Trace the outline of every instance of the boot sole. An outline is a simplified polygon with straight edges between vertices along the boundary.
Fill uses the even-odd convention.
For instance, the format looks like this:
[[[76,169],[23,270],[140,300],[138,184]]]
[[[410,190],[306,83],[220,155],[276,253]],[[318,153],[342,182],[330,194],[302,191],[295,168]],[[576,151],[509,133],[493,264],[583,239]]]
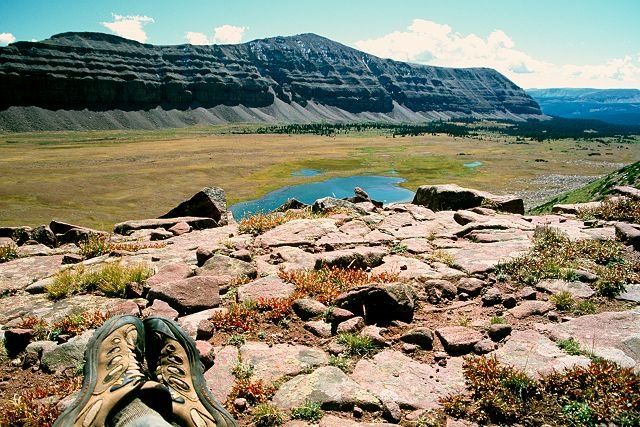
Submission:
[[[84,374],[83,386],[79,393],[79,398],[59,416],[52,427],[73,427],[75,420],[91,397],[97,383],[97,367],[95,363],[88,363],[89,360],[98,360],[99,345],[96,344],[102,341],[116,329],[127,324],[134,324],[138,330],[138,336],[136,344],[136,348],[141,352],[144,347],[144,328],[141,320],[134,316],[127,315],[110,318],[100,327],[89,341],[84,356],[84,361],[83,376]]]
[[[237,427],[236,421],[211,394],[204,378],[204,374],[199,354],[196,348],[195,342],[192,338],[185,334],[177,323],[169,319],[155,316],[144,319],[145,331],[151,336],[151,331],[156,330],[162,332],[165,327],[171,332],[171,335],[165,334],[171,336],[177,340],[186,350],[189,360],[188,360],[191,373],[191,379],[196,393],[200,401],[212,415],[218,413],[226,424],[226,427]],[[158,323],[162,324],[162,327],[155,327]],[[149,368],[156,370],[155,366]],[[217,427],[225,427],[224,425]]]

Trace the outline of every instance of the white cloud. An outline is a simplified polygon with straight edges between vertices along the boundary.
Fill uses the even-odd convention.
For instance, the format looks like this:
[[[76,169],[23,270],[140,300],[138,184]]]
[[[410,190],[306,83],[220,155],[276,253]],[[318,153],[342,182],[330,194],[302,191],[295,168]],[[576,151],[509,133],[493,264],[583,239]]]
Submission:
[[[11,33],[0,33],[0,45],[4,46],[9,44],[15,42],[16,40],[15,36]]]
[[[211,44],[207,37],[204,33],[196,32],[187,32],[185,36],[185,38],[188,42],[189,43],[195,45],[206,45]]]
[[[495,30],[485,38],[472,34],[464,35],[454,32],[450,26],[416,18],[406,31],[396,31],[375,39],[356,41],[355,47],[377,56],[410,62],[449,67],[491,67],[499,71],[524,88],[543,87],[602,87],[635,88],[640,87],[640,55],[612,59],[603,64],[588,65],[554,64],[534,58],[522,51],[517,49],[514,40],[501,30]]]
[[[113,22],[102,22],[101,24],[119,36],[138,41],[142,43],[146,42],[147,38],[147,33],[143,30],[143,26],[149,23],[153,23],[154,19],[147,16],[123,16],[112,13],[114,20]]]
[[[209,39],[206,34],[199,32],[188,32],[185,34],[185,38],[190,44],[197,45],[222,44],[238,44],[242,41],[246,27],[241,27],[229,25],[224,25],[219,27],[214,28],[214,35]]]
[[[222,44],[236,44],[241,42],[245,31],[247,27],[240,27],[229,25],[224,25],[219,27],[214,28],[214,32],[213,43]]]

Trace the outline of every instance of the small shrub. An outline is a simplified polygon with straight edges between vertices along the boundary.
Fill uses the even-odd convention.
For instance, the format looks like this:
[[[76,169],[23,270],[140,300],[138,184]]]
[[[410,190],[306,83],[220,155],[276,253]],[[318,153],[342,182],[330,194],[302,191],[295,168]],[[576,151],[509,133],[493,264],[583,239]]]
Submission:
[[[326,266],[317,270],[301,270],[288,272],[282,271],[278,275],[285,281],[294,284],[295,288],[294,298],[310,297],[326,304],[331,305],[337,296],[351,288],[366,285],[372,283],[391,283],[398,280],[398,275],[385,273],[377,274],[368,273],[361,269],[355,268],[326,267]]]
[[[295,407],[291,409],[292,418],[305,420],[311,422],[317,422],[322,418],[323,414],[320,403],[314,402],[306,399],[305,404],[299,407]]]
[[[234,365],[232,369],[232,373],[234,377],[241,380],[245,380],[250,378],[253,374],[254,370],[254,366],[249,364],[239,362]]]
[[[603,201],[600,207],[593,209],[585,209],[578,212],[578,217],[582,219],[594,218],[598,218],[609,221],[619,221],[635,223],[640,222],[640,201],[629,198],[617,198],[615,199],[608,199]]]
[[[435,250],[430,256],[431,261],[440,262],[452,268],[455,264],[455,259],[453,256],[442,250]]]
[[[562,291],[557,293],[550,296],[549,298],[555,305],[557,309],[562,311],[566,311],[572,308],[575,303],[573,296],[570,292],[566,291]]]
[[[18,328],[31,329],[35,339],[56,341],[60,335],[67,335],[72,337],[81,334],[87,330],[99,328],[111,315],[98,311],[85,311],[77,314],[70,314],[51,324],[40,318],[31,316],[24,319],[16,325]]]
[[[82,277],[84,273],[84,266],[78,266],[80,267],[67,269],[56,273],[54,277],[53,282],[46,287],[46,292],[49,297],[55,300],[63,298],[69,295],[81,292],[83,289]]]
[[[343,371],[343,372],[348,373],[350,369],[351,365],[351,361],[349,358],[342,355],[330,355],[329,358],[329,365],[332,366],[336,367]]]
[[[581,300],[574,305],[573,312],[577,315],[582,315],[593,314],[597,312],[597,307],[592,301],[588,300]]]
[[[373,353],[377,350],[378,346],[371,338],[366,336],[348,333],[340,333],[337,339],[338,343],[343,344],[347,348],[346,353],[351,356],[364,357]]]
[[[405,253],[408,249],[409,248],[405,245],[400,243],[394,243],[389,249],[390,253],[395,254]]]
[[[256,303],[256,309],[261,312],[265,312],[267,320],[277,323],[281,323],[290,317],[293,312],[292,303],[293,305],[294,298],[264,298],[260,297]]]
[[[259,379],[249,378],[237,378],[227,400],[227,408],[233,408],[233,402],[238,398],[242,398],[246,399],[249,405],[254,405],[266,402],[275,392],[275,387],[265,385],[263,381]]]
[[[15,244],[9,244],[7,245],[0,245],[0,263],[2,263],[10,261],[14,259],[18,258],[17,247]]]
[[[247,234],[258,235],[285,223],[297,219],[312,219],[322,217],[322,214],[313,213],[310,209],[306,209],[302,210],[290,210],[283,212],[258,213],[242,219],[238,225],[239,234]]]
[[[278,408],[270,404],[266,403],[262,403],[255,407],[253,411],[253,422],[256,427],[265,427],[278,426],[283,423],[283,419],[282,414]]]
[[[67,396],[80,388],[82,381],[82,377],[77,377],[73,379],[52,382],[44,386],[38,386],[24,390],[14,396],[3,409],[0,413],[0,425],[16,427],[51,426],[60,414],[58,407],[54,405],[43,403],[44,399],[54,396]]]
[[[251,332],[255,330],[257,325],[257,318],[258,314],[256,310],[243,304],[231,304],[226,312],[216,312],[210,319],[216,329],[222,331],[233,333],[240,333]]]
[[[238,347],[244,344],[245,342],[245,336],[241,334],[234,334],[229,337],[229,342],[228,340],[229,345],[232,345]]]
[[[561,340],[557,341],[557,346],[567,353],[571,355],[582,355],[583,353],[579,342],[578,342],[572,338]]]
[[[588,404],[581,402],[574,401],[562,407],[562,411],[566,422],[568,426],[576,427],[585,426],[597,426],[593,419],[593,413]]]
[[[503,318],[505,317],[497,316],[493,316],[490,320],[490,324],[505,324],[506,322],[507,321]]]
[[[110,253],[111,251],[111,236],[104,234],[89,234],[85,239],[81,240],[78,244],[80,250],[79,254],[88,259]]]
[[[465,326],[463,327],[469,326],[471,322],[471,318],[465,315],[463,315],[458,318],[458,325],[461,326]]]

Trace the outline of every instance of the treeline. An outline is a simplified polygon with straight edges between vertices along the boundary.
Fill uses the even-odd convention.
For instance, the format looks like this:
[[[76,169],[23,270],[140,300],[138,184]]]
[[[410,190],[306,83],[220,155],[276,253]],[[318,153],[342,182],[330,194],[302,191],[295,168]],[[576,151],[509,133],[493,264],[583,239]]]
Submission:
[[[331,124],[327,123],[297,124],[278,125],[261,127],[252,132],[262,134],[284,134],[288,135],[299,134],[311,134],[325,136],[335,136],[339,134],[358,133],[373,131],[388,134],[394,137],[399,136],[417,136],[429,134],[437,134],[442,133],[453,136],[464,136],[469,134],[469,130],[466,127],[443,121],[436,121],[427,123],[417,124],[403,123],[399,124],[376,122],[346,123]]]
[[[293,124],[265,126],[255,129],[239,131],[245,133],[272,134],[283,134],[287,135],[306,134],[325,136],[333,136],[352,133],[375,132],[395,137],[443,134],[460,137],[469,136],[476,136],[488,132],[540,141],[566,138],[595,140],[593,139],[616,137],[620,139],[635,135],[640,135],[640,126],[617,125],[596,120],[572,119],[554,117],[549,120],[531,120],[523,122],[500,120],[486,120],[470,118],[455,119],[455,122],[437,121],[416,124],[408,123],[385,123],[379,122],[339,123],[333,124],[327,123]]]

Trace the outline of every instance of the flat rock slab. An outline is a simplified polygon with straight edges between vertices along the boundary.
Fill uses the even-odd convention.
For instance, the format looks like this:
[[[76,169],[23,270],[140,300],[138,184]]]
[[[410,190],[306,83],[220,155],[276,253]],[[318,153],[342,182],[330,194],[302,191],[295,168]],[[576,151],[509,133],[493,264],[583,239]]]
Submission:
[[[223,255],[217,254],[210,258],[196,271],[196,275],[201,276],[216,276],[220,278],[226,278],[227,281],[237,277],[244,277],[255,278],[257,274],[257,270],[251,263]]]
[[[55,255],[53,256],[37,256],[17,259],[4,263],[0,263],[0,292],[10,289],[23,289],[35,281],[51,276],[63,267],[62,263],[63,255]]]
[[[61,319],[67,315],[96,310],[117,314],[138,314],[139,310],[135,300],[129,300],[92,295],[76,295],[57,301],[50,300],[44,294],[34,295],[22,294],[0,298],[0,324],[7,324],[13,320],[32,316],[41,318],[51,323]]]
[[[615,362],[626,367],[632,367],[640,372],[640,307],[633,310],[618,312],[605,312],[594,315],[586,315],[563,323],[546,325],[545,327],[553,339],[562,339],[573,338],[579,342],[583,350],[592,352],[596,355]]]
[[[581,210],[595,209],[599,208],[602,204],[602,202],[595,201],[597,202],[593,202],[570,204],[557,204],[552,207],[552,213],[571,214],[578,214]]]
[[[355,248],[324,252],[317,255],[315,265],[316,268],[320,268],[325,265],[330,266],[336,266],[344,268],[351,267],[355,267],[365,269],[369,267],[375,267],[381,264],[384,257],[389,253],[385,247],[377,246],[370,247],[366,246],[360,246]]]
[[[337,233],[338,229],[335,224],[335,221],[331,219],[301,219],[288,222],[273,229],[256,238],[255,245],[261,247],[294,246],[315,245],[316,241],[322,237],[330,233]]]
[[[451,326],[437,329],[436,333],[440,339],[445,349],[449,354],[456,355],[460,355],[468,353],[472,351],[475,344],[483,339],[483,334],[473,329],[462,326]]]
[[[255,342],[250,342],[240,346],[240,356],[243,363],[248,364],[254,367],[253,373],[256,378],[261,379],[268,385],[286,376],[292,376],[297,375],[314,368],[328,364],[328,355],[321,350],[306,346],[301,345],[279,344],[270,346],[265,343]]]
[[[507,312],[512,315],[518,319],[522,319],[534,315],[543,315],[545,314],[554,308],[553,304],[547,301],[542,301],[528,300],[522,302],[518,305]]]
[[[497,264],[508,261],[520,255],[527,253],[532,247],[532,242],[529,240],[511,240],[511,241],[491,243],[478,243],[464,242],[459,247],[442,249],[454,258],[454,265],[463,269],[470,274],[490,272],[494,269]]]
[[[149,219],[125,221],[114,226],[114,233],[124,235],[128,234],[136,230],[147,229],[156,229],[161,228],[166,230],[182,222],[188,224],[191,228],[199,230],[203,229],[216,227],[218,225],[214,219],[203,217],[181,217],[162,219]]]
[[[285,271],[290,271],[314,268],[316,260],[315,255],[296,247],[283,246],[283,247],[274,248],[270,257],[270,262],[276,264]]]
[[[588,284],[581,282],[571,282],[559,279],[554,279],[550,280],[543,280],[536,285],[536,288],[553,294],[561,292],[569,292],[573,297],[582,298],[588,298],[595,295],[595,291]]]
[[[449,358],[446,367],[434,366],[418,362],[395,350],[386,350],[376,354],[372,359],[362,359],[357,363],[351,376],[360,385],[381,399],[389,399],[395,402],[402,408],[423,409],[432,409],[439,407],[438,399],[448,394],[460,391],[464,388],[464,378],[462,372],[463,358]]]
[[[193,273],[191,265],[181,262],[176,263],[171,263],[163,266],[152,276],[144,283],[150,288],[160,285],[178,280],[185,279]]]
[[[282,385],[273,398],[273,402],[277,407],[286,410],[303,405],[308,400],[320,403],[322,408],[328,410],[350,410],[355,406],[368,410],[380,410],[380,403],[375,395],[358,384],[337,367],[326,366],[317,369],[310,374],[297,376]]]
[[[285,282],[277,276],[274,275],[261,278],[246,284],[238,288],[238,300],[241,302],[252,301],[256,301],[261,298],[287,298],[291,296],[295,289],[295,285]]]
[[[549,373],[553,370],[560,371],[566,368],[570,368],[576,365],[587,366],[590,364],[590,359],[583,356],[573,356],[569,355],[563,351],[551,340],[539,332],[531,330],[513,332],[510,338],[503,346],[493,353],[498,361],[505,364],[513,366],[523,371],[532,376]]]
[[[379,274],[383,273],[394,274],[398,274],[400,278],[406,278],[410,279],[417,278],[440,278],[441,276],[437,271],[428,264],[413,258],[407,257],[400,255],[388,255],[383,258],[383,263],[371,270],[373,274]]]
[[[418,187],[412,203],[418,205],[424,206],[435,211],[468,209],[483,206],[489,206],[493,209],[516,214],[524,214],[524,204],[523,200],[514,196],[499,196],[477,190],[464,188],[454,184],[447,184],[443,185],[426,185]]]
[[[215,356],[215,362],[213,366],[204,373],[205,380],[209,389],[218,402],[225,402],[227,399],[235,383],[235,378],[233,374],[233,369],[240,361],[237,347],[233,346],[224,346],[223,348],[214,348]]]
[[[330,414],[324,416],[319,423],[319,427],[386,427],[397,426],[397,424],[383,423],[375,423],[359,422],[352,419],[342,418],[335,415]],[[312,424],[306,424],[304,425],[314,425]]]

